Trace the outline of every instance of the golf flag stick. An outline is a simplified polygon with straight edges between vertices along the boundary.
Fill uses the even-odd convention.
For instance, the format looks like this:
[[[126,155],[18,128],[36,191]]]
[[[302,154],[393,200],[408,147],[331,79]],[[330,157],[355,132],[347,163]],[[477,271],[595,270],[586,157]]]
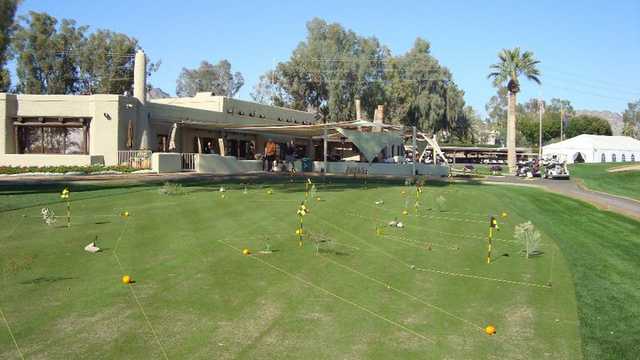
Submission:
[[[489,231],[488,242],[487,264],[491,264],[492,241],[493,235],[493,230],[499,231],[499,227],[497,221],[494,216],[490,216],[490,221]]]
[[[67,209],[67,227],[71,227],[71,217],[70,198],[70,192],[68,186],[66,186],[63,190],[60,195],[61,199],[66,200]]]
[[[299,220],[299,226],[297,230],[296,231],[297,237],[298,235],[299,244],[300,248],[303,244],[303,218],[309,211],[304,202],[300,205],[300,206],[297,212],[297,213]]]
[[[300,248],[303,244],[302,235],[303,237],[303,216],[300,216],[299,219],[300,219],[299,228],[299,235],[298,237],[299,243]]]

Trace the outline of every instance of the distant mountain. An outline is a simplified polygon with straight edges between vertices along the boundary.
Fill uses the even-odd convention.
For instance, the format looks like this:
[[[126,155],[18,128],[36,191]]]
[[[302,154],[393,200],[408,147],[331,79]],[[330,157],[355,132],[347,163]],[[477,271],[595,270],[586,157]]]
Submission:
[[[160,99],[172,97],[170,95],[159,88],[152,88],[147,92],[147,97],[150,99]]]
[[[618,135],[616,136],[622,135],[623,125],[623,119],[622,114],[614,112],[608,111],[586,110],[577,110],[575,115],[586,115],[598,117],[608,121],[612,129],[613,135]]]

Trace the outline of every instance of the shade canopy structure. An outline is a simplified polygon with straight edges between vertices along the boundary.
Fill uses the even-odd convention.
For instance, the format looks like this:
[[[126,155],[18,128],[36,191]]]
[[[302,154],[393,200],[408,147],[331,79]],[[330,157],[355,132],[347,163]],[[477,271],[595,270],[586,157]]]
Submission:
[[[400,132],[361,132],[357,130],[350,130],[342,128],[336,128],[336,130],[350,140],[358,149],[370,164],[382,150],[389,145],[394,145],[400,147],[404,147],[404,140]]]
[[[258,124],[254,125],[239,125],[221,124],[203,121],[184,120],[179,123],[207,129],[222,129],[240,131],[248,131],[257,133],[272,134],[295,137],[314,138],[322,137],[326,135],[331,136],[341,135],[337,128],[357,130],[355,129],[368,128],[378,129],[381,131],[401,131],[403,126],[380,124],[367,121],[350,121],[301,125],[262,125]]]

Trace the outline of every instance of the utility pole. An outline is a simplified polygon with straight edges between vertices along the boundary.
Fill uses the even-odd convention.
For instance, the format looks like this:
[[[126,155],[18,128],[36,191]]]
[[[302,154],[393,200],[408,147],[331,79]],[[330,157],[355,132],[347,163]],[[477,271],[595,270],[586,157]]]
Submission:
[[[542,159],[542,115],[544,103],[541,97],[539,100],[539,152],[538,156],[539,155],[538,159]]]

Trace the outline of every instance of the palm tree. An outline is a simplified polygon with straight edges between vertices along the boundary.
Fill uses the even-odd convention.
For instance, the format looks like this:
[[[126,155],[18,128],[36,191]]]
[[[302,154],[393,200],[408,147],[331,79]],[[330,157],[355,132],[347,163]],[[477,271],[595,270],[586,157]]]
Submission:
[[[492,71],[487,77],[493,80],[494,86],[499,87],[507,82],[508,98],[507,134],[508,164],[511,173],[515,173],[516,161],[516,95],[520,90],[519,77],[523,75],[530,80],[540,84],[540,72],[537,66],[540,62],[534,58],[533,53],[529,51],[521,52],[520,47],[510,49],[503,49],[498,55],[500,61],[490,66]]]

